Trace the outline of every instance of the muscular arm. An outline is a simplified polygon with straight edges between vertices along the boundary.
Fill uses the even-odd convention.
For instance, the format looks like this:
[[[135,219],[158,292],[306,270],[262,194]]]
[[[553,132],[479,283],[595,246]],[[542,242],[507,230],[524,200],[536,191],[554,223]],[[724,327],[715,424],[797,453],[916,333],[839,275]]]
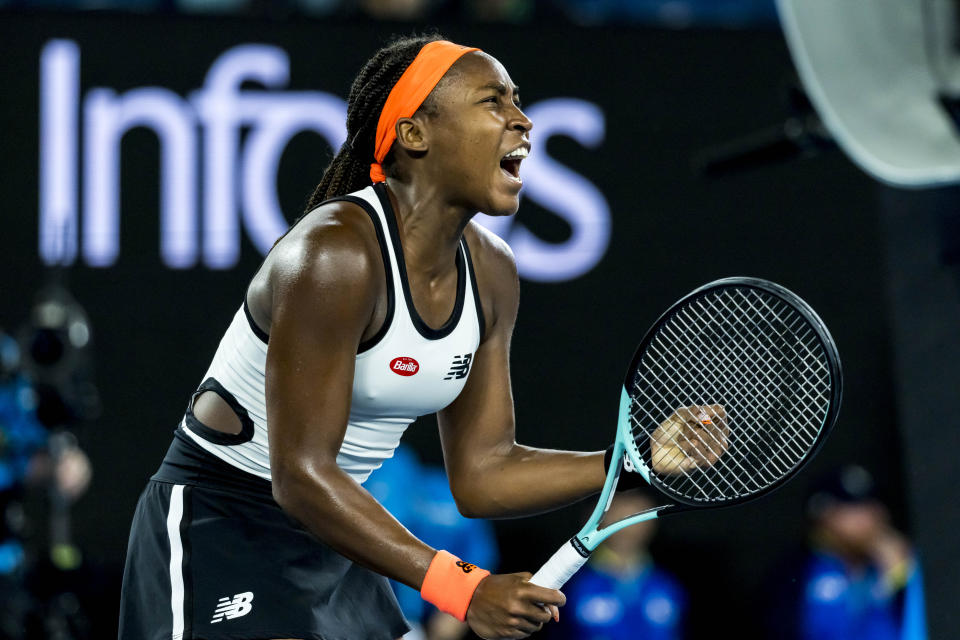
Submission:
[[[272,315],[266,367],[266,394],[274,497],[283,509],[336,550],[360,564],[419,589],[435,550],[415,538],[335,462],[348,422],[356,350],[376,303],[374,259],[360,229],[343,220],[326,222],[306,236],[274,249],[281,251],[272,277]]]
[[[438,419],[446,466],[453,494],[461,511],[471,517],[509,517],[533,514],[566,505],[600,490],[604,481],[603,452],[584,453],[531,448],[516,443],[514,414],[509,369],[509,349],[518,307],[519,286],[515,264],[508,248],[499,241],[479,233],[468,238],[472,246],[481,245],[480,259],[475,261],[481,291],[487,292],[485,311],[491,315],[486,338],[477,351],[468,381],[459,397],[438,415]]]
[[[270,453],[274,497],[283,509],[336,551],[368,568],[419,590],[436,551],[405,530],[376,500],[337,465],[336,458],[345,433],[349,415],[356,350],[374,312],[377,296],[372,265],[379,257],[356,228],[337,220],[314,229],[312,237],[294,238],[274,249],[291,253],[278,256],[276,272],[271,274],[272,312],[266,368],[266,389]],[[529,584],[530,574],[487,575],[478,584],[469,601],[466,620],[480,637],[522,638],[541,628],[550,617],[540,603],[559,606],[566,602],[561,592]]]

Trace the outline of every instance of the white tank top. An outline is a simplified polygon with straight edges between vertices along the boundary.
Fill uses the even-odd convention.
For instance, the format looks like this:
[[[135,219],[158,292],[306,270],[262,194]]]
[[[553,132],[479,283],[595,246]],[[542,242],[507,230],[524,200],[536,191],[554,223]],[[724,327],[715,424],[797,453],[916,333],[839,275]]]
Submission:
[[[407,427],[415,418],[443,409],[459,395],[467,379],[475,352],[481,340],[484,322],[467,242],[462,239],[455,259],[458,273],[455,307],[445,325],[435,330],[426,325],[413,307],[395,216],[382,183],[334,200],[346,200],[363,207],[373,221],[382,254],[387,281],[388,307],[383,327],[374,336],[360,345],[356,358],[350,412],[344,439],[337,457],[338,465],[360,483],[392,455]],[[207,390],[214,391],[230,404],[241,420],[242,432],[234,436],[208,428],[192,415],[192,400],[182,423],[185,432],[205,450],[237,468],[271,480],[265,395],[265,367],[269,338],[254,322],[244,301],[222,339],[204,379],[193,398]]]

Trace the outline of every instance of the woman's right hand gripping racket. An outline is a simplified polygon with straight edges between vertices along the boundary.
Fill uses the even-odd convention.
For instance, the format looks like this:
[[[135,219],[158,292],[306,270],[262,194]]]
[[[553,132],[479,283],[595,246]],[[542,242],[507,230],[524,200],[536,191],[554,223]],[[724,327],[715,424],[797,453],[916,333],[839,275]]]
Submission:
[[[650,328],[637,349],[622,388],[616,438],[606,480],[597,505],[583,529],[560,548],[530,580],[537,585],[558,589],[583,565],[593,550],[607,537],[632,524],[696,508],[722,507],[745,502],[773,491],[800,470],[819,449],[836,421],[842,394],[841,363],[831,335],[816,313],[799,297],[777,284],[754,278],[728,278],[705,284],[678,301]],[[622,467],[638,473],[670,500],[666,504],[598,528],[612,500]]]

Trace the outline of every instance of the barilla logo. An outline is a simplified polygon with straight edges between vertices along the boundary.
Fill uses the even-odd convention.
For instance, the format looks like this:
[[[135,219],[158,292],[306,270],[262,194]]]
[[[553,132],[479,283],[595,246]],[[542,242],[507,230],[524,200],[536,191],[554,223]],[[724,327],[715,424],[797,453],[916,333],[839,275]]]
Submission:
[[[419,369],[419,363],[411,357],[402,356],[393,359],[390,363],[390,370],[399,375],[406,376],[411,376],[417,373]]]

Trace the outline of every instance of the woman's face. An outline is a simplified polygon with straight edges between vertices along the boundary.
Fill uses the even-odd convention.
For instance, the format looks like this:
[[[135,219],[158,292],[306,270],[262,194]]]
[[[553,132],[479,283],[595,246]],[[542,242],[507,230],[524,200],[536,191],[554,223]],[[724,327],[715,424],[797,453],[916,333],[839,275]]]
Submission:
[[[518,91],[504,67],[494,58],[481,52],[473,52],[462,57],[450,70],[430,96],[437,110],[427,117],[426,123],[429,143],[426,156],[432,179],[448,194],[453,194],[454,204],[493,215],[512,215],[518,210],[521,185],[520,166],[530,147],[528,137],[532,124],[520,108]]]

